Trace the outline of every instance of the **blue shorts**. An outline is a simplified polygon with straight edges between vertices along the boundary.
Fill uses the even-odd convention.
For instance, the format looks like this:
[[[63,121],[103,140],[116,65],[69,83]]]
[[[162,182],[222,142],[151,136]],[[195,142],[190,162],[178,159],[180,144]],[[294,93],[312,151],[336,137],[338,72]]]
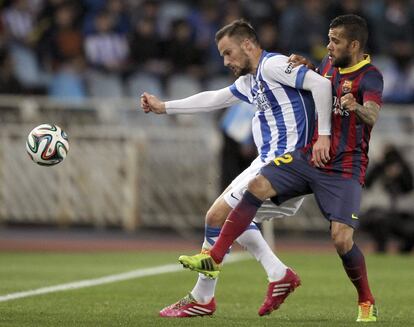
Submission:
[[[313,193],[320,209],[325,217],[330,221],[337,221],[355,228],[359,227],[359,216],[362,187],[357,180],[350,178],[345,178],[338,174],[325,172],[310,165],[304,153],[300,150],[296,150],[281,157],[276,159],[261,169],[260,174],[267,178],[277,193],[276,202],[280,204],[289,199],[294,197]]]

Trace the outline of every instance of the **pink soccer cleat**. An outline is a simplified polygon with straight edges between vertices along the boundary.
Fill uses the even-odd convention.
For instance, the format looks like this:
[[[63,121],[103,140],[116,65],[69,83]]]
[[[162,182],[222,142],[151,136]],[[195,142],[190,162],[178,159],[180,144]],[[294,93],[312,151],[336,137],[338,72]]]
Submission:
[[[190,293],[187,296],[175,303],[161,310],[159,314],[162,317],[166,317],[175,318],[173,317],[182,318],[186,318],[199,316],[212,315],[216,309],[216,305],[214,297],[208,304],[198,304],[195,300]]]
[[[288,296],[292,292],[299,286],[302,284],[299,277],[292,269],[288,268],[285,275],[281,280],[269,283],[268,289],[265,300],[259,310],[258,314],[261,316],[270,314],[273,311],[278,309]]]

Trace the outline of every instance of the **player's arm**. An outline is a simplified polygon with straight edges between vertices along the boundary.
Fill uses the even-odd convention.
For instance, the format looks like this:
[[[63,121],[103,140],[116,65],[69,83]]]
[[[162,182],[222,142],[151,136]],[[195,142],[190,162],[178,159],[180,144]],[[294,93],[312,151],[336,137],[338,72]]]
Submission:
[[[316,109],[318,116],[318,132],[319,136],[317,141],[314,145],[312,151],[312,159],[317,167],[323,167],[330,159],[330,144],[331,124],[332,102],[332,89],[330,81],[311,70],[307,70],[303,80],[302,88],[311,91],[315,104]]]
[[[380,107],[376,102],[372,101],[367,101],[362,105],[356,102],[356,100],[352,94],[349,93],[341,97],[341,106],[349,111],[354,111],[360,120],[366,124],[372,126],[375,124],[378,118]]]
[[[241,101],[238,98],[234,96],[229,87],[218,90],[202,92],[183,99],[163,102],[155,96],[144,92],[141,96],[141,106],[145,113],[152,112],[159,114],[188,114],[202,112],[207,112],[228,107]]]

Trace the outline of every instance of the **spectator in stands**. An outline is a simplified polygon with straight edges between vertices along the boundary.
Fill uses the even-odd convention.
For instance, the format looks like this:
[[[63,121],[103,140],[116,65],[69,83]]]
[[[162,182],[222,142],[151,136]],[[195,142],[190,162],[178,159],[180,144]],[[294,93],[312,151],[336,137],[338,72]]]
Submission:
[[[290,52],[302,54],[310,54],[312,59],[319,62],[326,54],[326,40],[327,38],[326,31],[329,25],[329,21],[325,11],[326,7],[325,1],[319,0],[308,0],[289,7],[282,15],[279,24],[282,47]]]
[[[277,24],[276,26],[272,20],[266,20],[259,25],[258,30],[258,34],[260,41],[264,48],[271,52],[279,52],[283,53],[283,50],[281,48],[279,40],[279,34]]]
[[[0,49],[0,94],[18,94],[23,93],[23,87],[15,77],[13,74],[12,67],[11,58],[7,49]]]
[[[378,43],[379,49],[382,53],[389,54],[388,50],[393,43],[403,41],[411,43],[414,43],[414,19],[412,6],[410,6],[410,2],[406,0],[387,0],[385,3],[386,5],[380,16],[378,16],[375,22],[374,30],[377,34],[376,42]]]
[[[51,24],[41,39],[39,48],[40,56],[44,62],[47,61],[44,66],[49,66],[53,70],[58,69],[60,65],[72,60],[83,60],[83,40],[82,35],[78,21],[78,12],[76,7],[70,3],[64,3],[56,7],[55,7]]]
[[[106,9],[111,17],[113,21],[114,27],[114,31],[121,34],[127,34],[131,31],[130,24],[130,17],[128,14],[128,9],[126,5],[124,0],[106,0]]]
[[[217,9],[218,1],[202,0],[199,7],[194,7],[188,18],[188,21],[192,28],[195,43],[206,55],[206,63],[209,67],[208,72],[210,74],[215,74],[222,71],[222,60],[218,52],[215,43],[211,40],[214,40],[215,33],[219,27],[220,21],[219,22],[220,13]]]
[[[95,32],[86,36],[84,42],[86,58],[91,67],[103,72],[119,74],[126,71],[129,55],[129,45],[125,35],[114,31],[114,22],[111,15],[106,11],[101,11],[95,18]]]
[[[1,15],[2,23],[4,29],[3,33],[9,43],[17,43],[21,45],[31,47],[32,45],[32,38],[36,21],[33,13],[30,9],[26,0],[12,0],[9,6],[4,9]]]
[[[168,60],[171,65],[171,72],[174,74],[187,74],[193,77],[200,78],[204,76],[205,70],[203,64],[205,60],[206,53],[198,46],[194,42],[192,38],[194,34],[190,24],[185,19],[178,19],[173,21],[170,36],[165,44],[164,53],[165,59]]]
[[[384,101],[391,103],[406,104],[414,102],[414,62],[413,58],[414,54],[414,47],[412,41],[402,40],[392,42],[389,47],[389,51],[391,55],[390,60],[387,65],[383,68],[384,84]]]
[[[48,83],[48,76],[42,71],[36,56],[35,48],[36,44],[36,19],[35,14],[30,6],[28,1],[24,0],[12,0],[9,6],[6,7],[1,14],[1,22],[3,26],[3,38],[8,47],[12,59],[13,69],[13,74],[25,89],[31,93],[39,93],[43,94]]]
[[[135,71],[154,74],[164,78],[167,71],[166,63],[162,56],[162,41],[156,30],[156,24],[154,19],[143,17],[136,22],[129,40],[129,44],[131,52],[130,55],[130,60]]]
[[[385,191],[389,196],[389,208],[374,207],[369,209],[365,214],[366,218],[361,220],[363,223],[362,228],[371,235],[376,244],[376,251],[381,253],[387,251],[387,244],[391,236],[396,236],[401,242],[399,250],[402,253],[410,252],[413,248],[414,244],[414,212],[406,212],[401,210],[398,204],[399,198],[403,195],[407,194],[413,190],[413,174],[409,165],[398,148],[392,145],[388,145],[385,149],[383,160],[373,166],[367,175],[366,183],[366,187],[370,188],[375,182],[379,182]]]

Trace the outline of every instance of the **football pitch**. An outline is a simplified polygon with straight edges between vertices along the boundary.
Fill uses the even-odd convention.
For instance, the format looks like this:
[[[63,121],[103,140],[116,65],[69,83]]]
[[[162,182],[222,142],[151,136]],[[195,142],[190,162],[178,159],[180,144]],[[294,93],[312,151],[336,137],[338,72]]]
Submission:
[[[287,300],[280,309],[269,316],[259,317],[256,312],[263,300],[267,285],[264,273],[258,263],[249,257],[225,265],[216,292],[217,310],[214,316],[185,319],[158,318],[158,310],[176,301],[192,289],[197,274],[183,270],[176,264],[179,252],[38,253],[4,252],[0,255],[0,326],[54,326],[258,326],[345,326],[356,325],[356,294],[352,285],[347,279],[338,259],[334,253],[319,254],[291,252],[280,253],[281,259],[290,264],[301,276],[302,284]],[[376,296],[379,310],[378,326],[414,326],[414,261],[412,256],[385,255],[381,256],[370,254],[367,258],[371,286]],[[5,295],[45,288],[50,287],[46,293],[8,300]],[[54,292],[56,285],[77,284],[78,288]],[[85,281],[102,281],[93,286],[76,282]],[[112,281],[108,276],[115,276]]]

